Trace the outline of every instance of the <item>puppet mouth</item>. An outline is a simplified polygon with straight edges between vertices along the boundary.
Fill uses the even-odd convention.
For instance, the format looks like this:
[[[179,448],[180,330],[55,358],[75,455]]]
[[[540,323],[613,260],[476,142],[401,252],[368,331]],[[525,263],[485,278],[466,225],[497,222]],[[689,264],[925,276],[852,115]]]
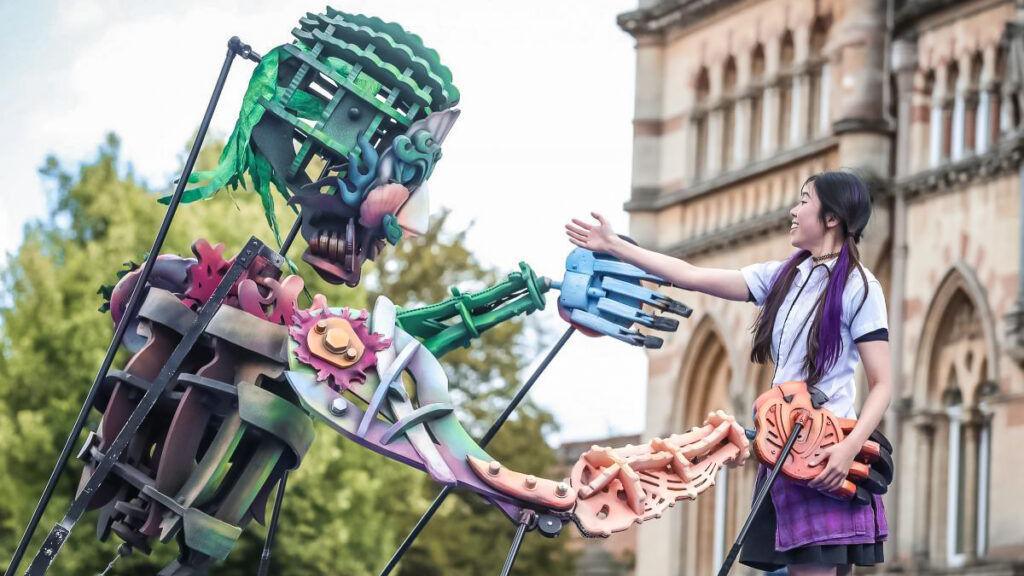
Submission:
[[[344,284],[354,288],[360,281],[362,265],[369,255],[366,250],[361,250],[355,233],[354,226],[350,226],[351,231],[345,232],[328,229],[321,229],[316,236],[310,239],[307,247],[301,258],[307,263],[326,281],[332,284]],[[373,245],[374,251],[377,247]]]
[[[373,260],[385,248],[384,233],[381,227],[383,214],[378,214],[372,219],[366,210],[362,210],[360,215],[342,219],[343,225],[338,227],[337,218],[324,218],[313,221],[317,231],[308,241],[308,246],[302,257],[324,280],[332,284],[344,284],[354,288],[360,281],[362,264],[367,260]],[[425,233],[429,226],[429,196],[425,186],[420,186],[396,211],[395,220],[405,236],[416,236]]]

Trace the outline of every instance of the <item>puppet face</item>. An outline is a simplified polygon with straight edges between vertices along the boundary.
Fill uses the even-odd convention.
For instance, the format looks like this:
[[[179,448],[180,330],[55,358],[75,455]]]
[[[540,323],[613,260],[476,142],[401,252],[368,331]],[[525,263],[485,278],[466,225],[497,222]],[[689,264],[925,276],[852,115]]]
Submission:
[[[183,202],[209,197],[221,188],[246,183],[246,176],[262,197],[267,219],[276,234],[280,234],[274,214],[271,183],[301,215],[301,234],[308,246],[302,257],[328,282],[357,286],[363,261],[375,258],[388,242],[395,244],[405,235],[424,231],[429,220],[429,199],[424,185],[441,155],[441,144],[458,115],[459,92],[435,51],[397,24],[328,8],[324,14],[308,14],[293,31],[296,42],[272,49],[260,61],[250,81],[239,118],[216,170],[198,176],[207,183],[187,190]]]
[[[411,125],[406,132],[395,137],[381,154],[364,134],[357,138],[359,155],[350,153],[344,163],[327,169],[328,176],[301,188],[293,201],[301,206],[302,234],[309,245],[302,257],[326,280],[337,284],[358,285],[363,261],[375,259],[388,243],[395,245],[405,236],[423,234],[429,224],[429,195],[426,184],[441,153],[441,143],[459,114],[458,110],[450,109],[433,113]]]
[[[460,95],[451,81],[451,74],[433,50],[424,46],[421,39],[393,23],[328,9],[325,14],[308,15],[293,33],[298,41],[289,54],[277,84],[283,98],[290,98],[296,114],[312,116],[289,124],[292,154],[288,184],[301,211],[301,233],[308,246],[302,257],[327,281],[355,286],[359,283],[363,261],[375,259],[388,243],[395,245],[404,235],[424,232],[429,221],[429,199],[425,184],[441,154],[441,144],[459,113],[453,109]]]

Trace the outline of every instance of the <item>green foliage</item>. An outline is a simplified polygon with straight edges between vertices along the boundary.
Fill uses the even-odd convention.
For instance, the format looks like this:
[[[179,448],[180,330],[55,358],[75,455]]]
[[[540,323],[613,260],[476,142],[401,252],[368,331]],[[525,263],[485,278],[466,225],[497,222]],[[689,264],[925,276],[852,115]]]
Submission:
[[[136,260],[149,249],[165,209],[155,201],[157,195],[123,166],[116,137],[110,136],[95,160],[71,172],[50,157],[40,172],[52,184],[51,215],[26,227],[24,242],[0,272],[5,299],[0,300],[0,458],[6,465],[0,480],[0,550],[12,551],[31,513],[108,344],[112,329],[109,315],[96,312],[104,298],[96,289],[112,283],[125,260]],[[299,471],[290,478],[271,573],[283,575],[334,574],[352,576],[376,574],[438,489],[423,473],[385,459],[319,426],[318,437]],[[373,292],[327,285],[300,261],[299,270],[311,293],[322,292],[333,305],[371,306],[374,294],[385,292],[400,306],[444,299],[451,283],[471,290],[497,277],[461,246],[462,235],[445,235],[441,216],[424,239],[407,239],[385,256],[386,265],[366,275]],[[464,500],[451,499],[411,553],[401,573],[457,575],[498,571],[514,525],[473,495]],[[512,322],[494,329],[470,349],[455,351],[444,358],[473,430],[477,435],[495,415],[499,400],[509,396],[532,352],[524,343],[524,323]],[[226,244],[225,255],[234,254],[252,233],[265,236],[263,208],[255,194],[238,192],[180,208],[162,252],[188,255],[191,242],[198,237]],[[554,462],[554,453],[544,444],[542,433],[551,423],[551,417],[529,404],[492,444],[492,452],[510,466],[541,473]],[[116,542],[96,543],[93,515],[86,515],[51,569],[51,574],[96,574],[114,555]],[[516,573],[567,573],[572,560],[560,542],[529,537],[516,568]],[[265,533],[263,526],[251,525],[228,560],[211,572],[217,576],[255,573]],[[82,468],[73,458],[31,546],[30,555],[67,505]],[[118,562],[112,574],[153,574],[174,555],[175,545],[158,545],[151,556],[136,554]],[[197,169],[214,167],[223,147],[215,144],[203,150]],[[278,220],[290,227],[294,215],[278,206]],[[114,365],[124,365],[123,351]]]

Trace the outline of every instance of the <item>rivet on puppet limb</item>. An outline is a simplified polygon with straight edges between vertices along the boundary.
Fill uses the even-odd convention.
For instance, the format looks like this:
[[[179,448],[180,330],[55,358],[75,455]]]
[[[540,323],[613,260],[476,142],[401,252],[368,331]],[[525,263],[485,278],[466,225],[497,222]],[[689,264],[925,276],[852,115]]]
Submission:
[[[92,406],[103,415],[78,455],[87,464],[74,503],[34,559],[28,573],[45,574],[85,509],[99,510],[98,535],[102,541],[116,535],[131,550],[147,553],[161,542],[178,541],[179,557],[159,572],[162,576],[202,574],[229,555],[249,521],[263,522],[270,493],[301,463],[314,438],[313,423],[317,418],[339,434],[382,455],[422,470],[442,485],[475,492],[520,526],[505,568],[510,569],[523,534],[533,529],[554,537],[565,523],[574,522],[585,536],[603,536],[658,517],[677,501],[692,500],[713,484],[719,468],[743,464],[749,440],[732,417],[717,411],[689,432],[621,448],[595,447],[580,458],[567,484],[504,468],[484,448],[522,393],[482,441],[475,440],[458,420],[442,362],[446,353],[467,346],[497,324],[545,309],[548,291],[558,290],[557,312],[570,326],[559,347],[574,330],[652,349],[663,345],[658,332],[673,332],[691,310],[657,289],[667,282],[608,256],[575,248],[558,280],[539,276],[524,262],[497,284],[473,293],[453,287],[449,298],[425,307],[401,308],[382,295],[370,311],[334,307],[319,294],[306,309],[297,302],[304,285],[283,257],[294,235],[283,243],[273,212],[276,194],[299,214],[297,229],[308,245],[301,258],[332,285],[358,286],[364,261],[386,258],[388,247],[426,230],[430,211],[426,184],[442,157],[442,146],[458,117],[459,92],[437,53],[398,24],[329,9],[323,14],[307,14],[293,32],[295,41],[258,56],[234,38],[214,96],[218,96],[234,54],[257,61],[233,131],[215,170],[191,174],[192,155],[170,204],[165,226],[177,205],[209,198],[224,188],[247,184],[260,195],[280,255],[255,238],[237,255],[228,259],[223,246],[196,239],[192,257],[158,255],[105,291],[117,330],[114,341],[134,353],[122,370],[101,369]]]

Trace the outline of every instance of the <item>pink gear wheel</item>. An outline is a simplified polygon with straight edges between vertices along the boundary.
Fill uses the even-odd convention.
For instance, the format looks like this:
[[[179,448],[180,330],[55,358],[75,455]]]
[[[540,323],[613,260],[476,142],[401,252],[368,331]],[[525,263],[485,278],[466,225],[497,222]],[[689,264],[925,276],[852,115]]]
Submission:
[[[317,380],[326,383],[333,389],[339,393],[347,389],[353,383],[365,382],[367,370],[376,365],[376,352],[390,347],[390,340],[370,331],[366,325],[368,312],[343,308],[337,312],[327,307],[325,298],[318,293],[311,308],[296,311],[292,318],[292,325],[289,329],[289,333],[298,345],[295,351],[296,358],[303,363],[317,370]],[[365,351],[360,358],[348,367],[342,367],[330,362],[311,349],[308,344],[308,335],[320,321],[333,318],[345,320],[365,347]]]
[[[612,533],[626,530],[633,524],[660,517],[666,509],[683,499],[694,500],[701,493],[715,484],[718,471],[722,466],[735,467],[743,464],[749,452],[749,443],[742,428],[732,417],[721,410],[709,414],[703,425],[683,434],[676,434],[664,439],[655,438],[646,444],[616,448],[594,446],[580,457],[571,474],[571,483],[578,495],[575,513],[580,528],[589,536],[607,537]]]

